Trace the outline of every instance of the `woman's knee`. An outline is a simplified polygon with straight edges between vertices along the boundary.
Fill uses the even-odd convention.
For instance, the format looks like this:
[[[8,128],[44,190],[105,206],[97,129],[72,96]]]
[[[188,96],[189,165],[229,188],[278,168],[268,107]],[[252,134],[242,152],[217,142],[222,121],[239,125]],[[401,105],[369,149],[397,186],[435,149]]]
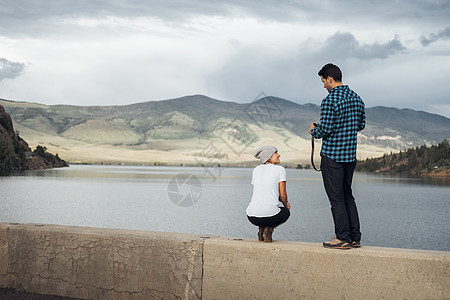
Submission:
[[[286,222],[289,218],[290,216],[290,210],[286,208],[284,208],[283,217],[283,221],[282,223]]]
[[[290,215],[290,212],[288,208],[282,207],[281,210],[277,216],[276,220],[274,220],[274,222],[273,226],[278,226],[284,223],[289,219]]]

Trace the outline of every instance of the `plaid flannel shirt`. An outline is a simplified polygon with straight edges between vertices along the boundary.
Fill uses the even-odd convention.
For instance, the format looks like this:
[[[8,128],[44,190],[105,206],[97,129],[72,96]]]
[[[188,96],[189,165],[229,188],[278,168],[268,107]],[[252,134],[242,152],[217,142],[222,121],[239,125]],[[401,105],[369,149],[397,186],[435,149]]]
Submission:
[[[331,90],[327,97],[323,99],[321,104],[320,123],[318,126],[311,129],[311,134],[314,138],[323,139],[321,153],[326,156],[337,162],[351,162],[356,160],[357,136],[357,132],[365,128],[365,107],[364,103],[360,97],[346,85],[336,87]]]

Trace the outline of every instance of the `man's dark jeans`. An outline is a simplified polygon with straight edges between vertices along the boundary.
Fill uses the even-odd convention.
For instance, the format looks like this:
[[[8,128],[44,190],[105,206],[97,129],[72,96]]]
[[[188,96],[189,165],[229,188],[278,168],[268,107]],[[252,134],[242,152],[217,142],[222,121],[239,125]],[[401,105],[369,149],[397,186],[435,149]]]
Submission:
[[[357,241],[361,241],[361,236],[359,218],[355,200],[353,196],[351,187],[353,174],[356,166],[356,161],[347,163],[342,163],[336,162],[322,154],[321,165],[322,176],[325,189],[331,205],[331,209],[335,227],[335,233],[337,238],[343,241],[350,242],[350,240]]]

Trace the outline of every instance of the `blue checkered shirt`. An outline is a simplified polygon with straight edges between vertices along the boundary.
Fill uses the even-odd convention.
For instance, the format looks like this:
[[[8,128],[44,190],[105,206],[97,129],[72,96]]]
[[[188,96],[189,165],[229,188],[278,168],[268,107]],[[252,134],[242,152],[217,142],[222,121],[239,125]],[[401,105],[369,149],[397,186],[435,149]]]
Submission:
[[[360,97],[346,85],[334,87],[325,99],[321,102],[320,123],[318,126],[311,129],[311,134],[314,138],[323,139],[322,144],[321,154],[325,155],[336,162],[351,162],[356,160],[357,136],[357,132],[365,128],[365,107],[364,103]]]

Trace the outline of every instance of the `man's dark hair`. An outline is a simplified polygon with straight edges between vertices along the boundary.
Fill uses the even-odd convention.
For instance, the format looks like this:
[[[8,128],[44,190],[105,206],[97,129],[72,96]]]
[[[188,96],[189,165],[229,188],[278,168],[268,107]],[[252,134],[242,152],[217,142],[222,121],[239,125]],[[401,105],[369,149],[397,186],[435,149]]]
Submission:
[[[342,73],[338,66],[337,66],[333,64],[329,63],[322,67],[322,68],[318,73],[319,76],[321,76],[326,79],[327,77],[331,77],[337,82],[342,82]]]

